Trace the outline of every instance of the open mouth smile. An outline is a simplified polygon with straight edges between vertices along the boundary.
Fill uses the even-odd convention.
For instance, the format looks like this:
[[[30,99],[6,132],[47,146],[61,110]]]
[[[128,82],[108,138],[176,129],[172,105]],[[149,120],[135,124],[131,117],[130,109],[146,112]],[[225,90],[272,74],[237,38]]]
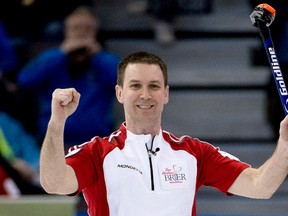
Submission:
[[[138,108],[147,110],[152,108],[154,106],[152,105],[137,105]]]

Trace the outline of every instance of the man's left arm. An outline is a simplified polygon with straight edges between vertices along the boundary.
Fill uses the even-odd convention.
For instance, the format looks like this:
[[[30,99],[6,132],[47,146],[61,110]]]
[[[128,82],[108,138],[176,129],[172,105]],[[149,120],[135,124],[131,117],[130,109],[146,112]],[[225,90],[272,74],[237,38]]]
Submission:
[[[279,137],[276,149],[270,158],[262,165],[257,169],[249,167],[242,172],[231,186],[228,191],[229,193],[241,196],[253,198],[258,198],[267,199],[271,197],[276,191],[282,183],[286,177],[288,173],[288,117],[285,117],[280,126]]]

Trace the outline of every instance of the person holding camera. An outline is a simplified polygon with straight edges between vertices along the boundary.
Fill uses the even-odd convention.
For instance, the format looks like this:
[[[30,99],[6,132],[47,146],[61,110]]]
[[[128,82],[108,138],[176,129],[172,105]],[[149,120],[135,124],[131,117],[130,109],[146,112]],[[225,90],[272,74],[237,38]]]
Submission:
[[[52,92],[57,88],[65,88],[71,86],[75,86],[83,92],[82,102],[79,106],[79,111],[69,120],[72,124],[65,129],[67,136],[66,138],[68,147],[76,143],[85,141],[96,133],[104,136],[109,134],[114,127],[113,107],[114,101],[114,87],[116,82],[117,70],[117,65],[121,58],[116,53],[104,49],[96,38],[99,30],[99,22],[91,9],[85,6],[81,6],[71,13],[64,21],[64,38],[62,43],[57,47],[52,47],[42,52],[37,56],[25,65],[18,75],[18,83],[21,88],[30,90],[36,95],[38,104],[38,128],[37,137],[42,140],[45,134],[47,126],[51,113],[51,108],[50,104]]]

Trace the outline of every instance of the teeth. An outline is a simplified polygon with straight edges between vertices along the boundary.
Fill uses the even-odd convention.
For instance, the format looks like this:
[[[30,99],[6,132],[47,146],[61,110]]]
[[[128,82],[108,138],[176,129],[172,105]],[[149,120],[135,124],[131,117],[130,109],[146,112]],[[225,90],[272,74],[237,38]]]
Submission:
[[[139,105],[138,107],[142,109],[149,109],[153,106],[149,105]]]

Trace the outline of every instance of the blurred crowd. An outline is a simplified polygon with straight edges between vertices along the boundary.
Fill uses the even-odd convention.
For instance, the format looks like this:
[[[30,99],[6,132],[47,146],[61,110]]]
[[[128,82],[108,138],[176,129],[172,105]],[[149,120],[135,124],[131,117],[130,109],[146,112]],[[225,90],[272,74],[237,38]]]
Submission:
[[[0,113],[0,195],[6,195],[16,197],[22,194],[45,194],[39,183],[39,154],[51,111],[51,100],[53,89],[75,87],[82,95],[78,110],[69,121],[75,123],[67,124],[65,141],[68,148],[73,145],[82,143],[91,139],[96,135],[105,136],[112,132],[115,126],[114,105],[114,87],[116,83],[116,75],[117,67],[120,57],[115,53],[106,49],[103,43],[99,42],[98,37],[100,23],[96,15],[93,1],[53,1],[22,0],[0,3],[0,94],[1,98]],[[32,51],[37,43],[37,50]]]

